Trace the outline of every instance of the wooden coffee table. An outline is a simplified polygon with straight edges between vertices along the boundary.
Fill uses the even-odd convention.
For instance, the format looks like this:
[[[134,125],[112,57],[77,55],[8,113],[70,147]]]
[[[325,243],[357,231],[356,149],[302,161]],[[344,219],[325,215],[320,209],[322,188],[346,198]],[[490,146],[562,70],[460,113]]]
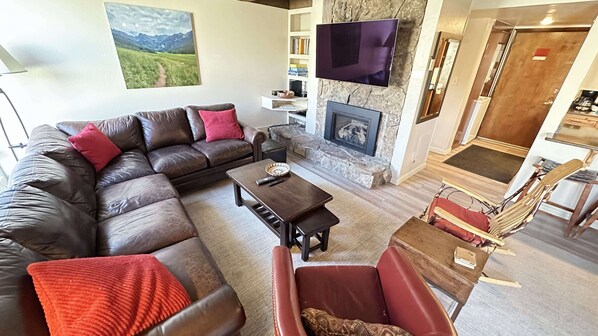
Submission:
[[[389,246],[396,246],[400,248],[409,256],[416,268],[427,281],[448,295],[458,303],[451,315],[453,322],[467,301],[470,294],[481,275],[489,255],[485,252],[413,216],[391,236]],[[474,252],[476,256],[476,269],[471,269],[454,263],[454,251],[458,246]]]
[[[233,183],[235,203],[238,207],[244,205],[253,213],[273,232],[280,238],[280,245],[289,247],[297,243],[302,249],[302,258],[307,261],[309,251],[319,247],[323,252],[327,248],[329,229],[340,221],[324,205],[333,199],[331,195],[291,172],[284,177],[284,182],[270,187],[266,184],[258,186],[255,181],[266,176],[265,167],[275,161],[268,159],[226,171]],[[312,235],[320,240],[320,244],[310,247],[309,239]],[[241,188],[254,199],[246,200],[241,197]],[[300,243],[296,238],[296,232],[307,235]]]

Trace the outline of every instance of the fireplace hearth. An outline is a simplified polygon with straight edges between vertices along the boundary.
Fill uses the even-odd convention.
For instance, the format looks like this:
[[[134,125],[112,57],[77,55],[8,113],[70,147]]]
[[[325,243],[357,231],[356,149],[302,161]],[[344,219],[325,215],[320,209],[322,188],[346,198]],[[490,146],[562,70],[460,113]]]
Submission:
[[[327,105],[324,138],[339,145],[346,147],[371,156],[374,156],[379,125],[381,116],[380,112],[355,106],[340,103],[331,101],[327,101]]]

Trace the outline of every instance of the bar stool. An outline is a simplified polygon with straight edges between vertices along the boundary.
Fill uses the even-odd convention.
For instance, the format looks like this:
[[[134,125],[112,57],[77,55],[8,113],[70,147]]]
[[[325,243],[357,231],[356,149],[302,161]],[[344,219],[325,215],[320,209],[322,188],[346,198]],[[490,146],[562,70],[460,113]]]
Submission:
[[[590,170],[581,170],[570,176],[566,180],[582,184],[583,188],[582,192],[574,208],[570,208],[554,202],[550,201],[550,199],[546,200],[545,203],[566,211],[572,213],[567,225],[564,236],[569,237],[574,227],[579,225],[584,219],[588,218],[588,220],[585,224],[589,226],[587,223],[591,218],[589,218],[592,213],[598,205],[598,202],[594,202],[588,211],[586,211],[582,217],[581,212],[593,188],[597,183],[598,171]],[[535,176],[547,173],[559,165],[559,163],[551,160],[542,158],[533,165],[536,169]]]

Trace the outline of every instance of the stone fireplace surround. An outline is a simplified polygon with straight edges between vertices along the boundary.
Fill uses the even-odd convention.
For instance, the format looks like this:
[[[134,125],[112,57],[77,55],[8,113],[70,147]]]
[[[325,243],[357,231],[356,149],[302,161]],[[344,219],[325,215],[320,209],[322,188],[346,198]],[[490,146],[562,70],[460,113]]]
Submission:
[[[287,146],[290,150],[311,160],[330,170],[366,187],[370,188],[390,181],[391,174],[390,165],[406,96],[407,88],[411,75],[415,53],[421,31],[427,0],[323,0],[323,23],[349,22],[397,18],[399,22],[399,26],[389,86],[384,87],[322,79],[318,79],[317,105],[316,110],[308,113],[315,113],[315,135],[310,134],[297,127],[291,126],[273,127],[270,132],[273,139]],[[326,119],[326,108],[329,100],[382,112],[374,157],[338,146],[323,139]]]
[[[289,150],[318,164],[329,170],[365,187],[370,188],[387,183],[391,177],[390,163],[387,159],[374,157],[356,151],[333,143],[318,136],[307,133],[300,127],[296,125],[284,125],[280,126],[273,126],[268,130],[272,139],[286,146]]]

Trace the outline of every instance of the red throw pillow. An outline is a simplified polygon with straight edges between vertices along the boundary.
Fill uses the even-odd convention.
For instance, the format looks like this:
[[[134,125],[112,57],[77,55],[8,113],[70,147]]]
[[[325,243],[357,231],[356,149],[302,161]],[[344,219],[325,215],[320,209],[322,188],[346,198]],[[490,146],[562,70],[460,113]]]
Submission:
[[[98,172],[102,169],[115,157],[121,154],[121,150],[103,133],[92,123],[88,123],[78,134],[68,137],[68,140],[78,152],[82,154],[94,167],[96,172]]]
[[[153,255],[131,255],[127,256],[101,257],[55,260],[30,264],[27,269],[33,280],[34,286],[43,308],[51,335],[135,335],[162,321],[190,304],[190,298],[178,280]]]
[[[238,123],[236,115],[236,110],[234,109],[219,111],[210,111],[200,110],[199,112],[200,116],[204,123],[206,134],[206,142],[210,142],[218,140],[229,139],[243,139],[244,135]]]

